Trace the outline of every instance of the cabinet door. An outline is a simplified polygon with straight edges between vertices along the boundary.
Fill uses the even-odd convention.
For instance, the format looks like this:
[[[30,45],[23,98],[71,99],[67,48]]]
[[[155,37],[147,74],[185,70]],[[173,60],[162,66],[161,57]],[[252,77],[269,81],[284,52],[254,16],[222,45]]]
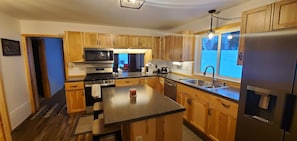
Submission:
[[[273,30],[284,29],[288,28],[292,28],[297,27],[297,0],[288,0],[286,1],[282,1],[275,3],[274,11],[273,26]]]
[[[212,140],[219,141],[234,141],[235,136],[236,124],[236,119],[233,118],[219,111],[212,108],[210,110],[209,108],[208,125],[208,135]]]
[[[138,47],[140,48],[151,49],[152,47],[152,37],[150,36],[139,36],[138,41]]]
[[[161,55],[160,51],[161,53],[160,41],[160,37],[153,37],[153,41],[152,45],[153,43],[152,48],[152,59],[157,60],[161,59],[160,58],[160,53]]]
[[[190,97],[190,95],[183,93],[182,94],[182,100],[181,98],[182,102],[181,103],[186,109],[183,116],[184,118],[185,119],[189,121],[190,120],[190,116],[192,109],[191,107],[193,99]]]
[[[171,51],[171,60],[174,61],[183,61],[182,58],[183,52],[184,54],[183,49],[183,35],[178,35],[174,36],[174,41]]]
[[[1,114],[0,116],[0,141],[5,141],[4,132],[2,123]]]
[[[271,25],[270,27],[271,17],[272,5],[266,5],[268,6],[263,6],[258,8],[243,12],[242,15],[241,28],[240,33],[241,31],[241,35],[243,35],[250,33],[265,32],[266,32],[270,31]],[[238,55],[238,64],[242,65],[244,52],[244,41],[245,43],[244,36],[242,36],[240,38],[240,39]]]
[[[163,53],[162,51],[162,56],[163,58],[161,59],[166,60],[171,60],[171,55],[173,51],[174,45],[174,36],[165,36],[165,46],[164,50],[165,49]]]
[[[129,48],[138,48],[138,36],[129,35],[128,40]]]
[[[67,58],[66,60],[69,62],[81,62],[85,59],[83,59],[83,54],[82,37],[82,32],[76,32],[68,31],[66,32],[65,33],[66,37],[66,41],[67,45],[68,46],[64,47],[64,55],[68,57]]]
[[[67,90],[66,93],[66,97],[67,109],[68,113],[81,112],[86,110],[86,106],[85,99],[84,90],[82,89],[80,90]]]
[[[200,130],[200,131],[205,132],[207,128],[207,121],[208,111],[209,103],[203,100],[196,98],[195,97],[192,101],[191,106],[190,121],[194,126]]]
[[[107,34],[99,33],[98,36],[98,42],[99,48],[111,48],[112,47],[111,42],[112,44],[111,39],[111,34]]]
[[[116,48],[128,48],[129,47],[128,40],[129,42],[128,37],[127,35],[113,35],[113,47]]]
[[[98,46],[98,33],[86,32],[84,32],[83,35],[83,47],[86,48],[97,48]]]
[[[160,93],[164,95],[164,78],[160,77],[156,80],[158,81],[157,84],[157,89]],[[177,94],[177,96],[178,96],[178,95]]]
[[[157,77],[146,77],[145,80],[145,84],[146,84],[153,88],[154,89],[158,88],[157,87]]]

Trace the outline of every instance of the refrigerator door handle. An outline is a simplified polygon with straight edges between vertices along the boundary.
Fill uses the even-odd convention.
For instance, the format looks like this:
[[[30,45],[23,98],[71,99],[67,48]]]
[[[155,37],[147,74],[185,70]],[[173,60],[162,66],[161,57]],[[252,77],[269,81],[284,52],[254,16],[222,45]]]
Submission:
[[[286,99],[285,107],[284,108],[284,112],[283,114],[281,127],[283,130],[288,131],[290,130],[294,111],[294,107],[296,100],[296,95],[291,94],[287,94]]]

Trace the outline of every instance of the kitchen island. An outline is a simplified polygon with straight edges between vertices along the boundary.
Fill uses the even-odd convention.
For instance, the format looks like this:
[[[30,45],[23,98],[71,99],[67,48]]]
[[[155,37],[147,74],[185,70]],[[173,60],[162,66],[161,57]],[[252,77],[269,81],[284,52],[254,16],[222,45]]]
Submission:
[[[182,119],[183,111],[185,111],[185,108],[169,98],[160,94],[156,91],[150,87],[146,85],[135,85],[137,86],[117,87],[102,88],[103,105],[104,109],[104,122],[105,126],[120,124],[122,127],[122,135],[124,141],[154,141],[152,140],[161,141],[182,141]],[[129,88],[136,88],[137,94],[136,99],[131,99],[129,93]]]

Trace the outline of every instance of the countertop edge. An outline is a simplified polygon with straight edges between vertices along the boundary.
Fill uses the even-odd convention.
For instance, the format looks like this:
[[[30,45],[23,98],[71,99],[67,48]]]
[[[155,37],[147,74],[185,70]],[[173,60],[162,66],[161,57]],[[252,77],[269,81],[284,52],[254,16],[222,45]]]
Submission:
[[[185,110],[184,106],[183,108],[176,110],[162,113],[153,115],[146,116],[142,117],[129,120],[114,122],[116,123],[112,123],[104,124],[104,126],[108,126],[106,127],[110,126],[122,124],[125,124],[134,122],[143,120],[153,118],[159,117],[172,114],[182,112],[186,111]],[[105,123],[105,119],[104,122]]]

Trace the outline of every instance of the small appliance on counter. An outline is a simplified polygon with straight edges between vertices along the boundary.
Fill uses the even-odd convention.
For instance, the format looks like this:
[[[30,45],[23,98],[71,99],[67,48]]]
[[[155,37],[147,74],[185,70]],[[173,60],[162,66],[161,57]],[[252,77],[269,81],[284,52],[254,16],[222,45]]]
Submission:
[[[161,74],[168,74],[169,72],[169,71],[168,67],[161,67]]]

